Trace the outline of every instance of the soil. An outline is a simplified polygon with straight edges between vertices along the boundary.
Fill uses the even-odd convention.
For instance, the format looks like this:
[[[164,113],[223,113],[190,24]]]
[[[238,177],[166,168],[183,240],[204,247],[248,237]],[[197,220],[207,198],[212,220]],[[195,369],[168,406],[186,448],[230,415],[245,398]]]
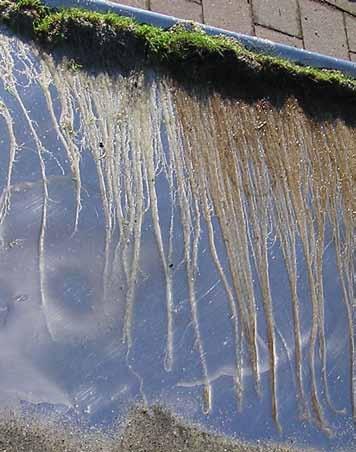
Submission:
[[[254,452],[290,452],[300,450],[292,447],[262,444],[253,445],[228,439],[205,432],[194,426],[185,425],[179,420],[157,406],[149,410],[142,408],[135,409],[128,417],[123,428],[119,429],[111,435],[99,433],[85,433],[63,426],[52,424],[45,425],[39,421],[33,421],[13,415],[7,415],[0,420],[0,452],[117,452]]]

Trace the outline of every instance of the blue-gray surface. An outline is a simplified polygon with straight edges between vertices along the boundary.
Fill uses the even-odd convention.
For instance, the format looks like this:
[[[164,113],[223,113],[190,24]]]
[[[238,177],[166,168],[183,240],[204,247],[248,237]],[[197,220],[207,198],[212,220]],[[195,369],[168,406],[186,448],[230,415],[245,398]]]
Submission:
[[[184,93],[174,101],[177,89],[151,72],[129,76],[79,72],[69,61],[57,65],[50,56],[40,56],[35,48],[10,36],[3,30],[0,36],[0,110],[1,182],[0,327],[0,399],[3,407],[10,405],[65,414],[81,424],[110,425],[117,416],[123,416],[134,402],[166,405],[173,411],[212,430],[252,440],[292,440],[302,445],[335,450],[353,442],[351,378],[350,297],[355,254],[348,241],[350,226],[343,217],[349,205],[337,185],[334,198],[327,198],[327,207],[313,199],[319,183],[307,157],[303,162],[312,194],[304,193],[300,199],[278,188],[262,158],[244,165],[243,155],[265,153],[262,141],[249,142],[248,127],[260,135],[266,126],[246,105],[236,120],[245,149],[238,149],[228,136],[232,152],[241,155],[235,170],[242,182],[237,188],[218,176],[229,173],[216,153],[204,160],[204,152],[215,152],[223,138],[213,129],[220,125],[208,116],[210,101],[196,104]],[[301,361],[296,361],[292,295],[294,277],[299,305]],[[292,201],[327,209],[311,217],[307,211],[290,210]],[[325,131],[325,147],[339,133],[351,134],[343,124]],[[179,98],[193,118],[190,130],[180,117]],[[354,153],[346,144],[338,143],[338,155]],[[294,233],[293,224],[305,225],[305,232]],[[305,420],[300,418],[297,409],[304,405]],[[300,152],[309,152],[307,142],[300,144]],[[251,356],[255,346],[258,351],[257,364]],[[268,300],[274,317],[269,325]],[[278,230],[290,219],[290,229]],[[197,158],[188,145],[197,146]],[[297,392],[302,379],[304,395]],[[297,134],[307,133],[296,125]]]

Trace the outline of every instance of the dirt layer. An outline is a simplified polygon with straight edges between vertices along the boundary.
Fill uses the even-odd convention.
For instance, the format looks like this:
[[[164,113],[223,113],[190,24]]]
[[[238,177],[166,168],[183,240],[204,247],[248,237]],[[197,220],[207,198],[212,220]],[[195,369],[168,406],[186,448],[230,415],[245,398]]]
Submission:
[[[104,435],[100,433],[86,433],[75,431],[70,428],[53,423],[45,425],[39,421],[29,421],[13,414],[2,418],[0,422],[0,451],[13,452],[140,452],[262,452],[289,452],[300,450],[292,447],[261,444],[255,445],[229,440],[222,437],[204,432],[193,426],[184,425],[170,414],[158,407],[149,410],[140,408],[133,411],[126,421],[124,427],[111,435]]]

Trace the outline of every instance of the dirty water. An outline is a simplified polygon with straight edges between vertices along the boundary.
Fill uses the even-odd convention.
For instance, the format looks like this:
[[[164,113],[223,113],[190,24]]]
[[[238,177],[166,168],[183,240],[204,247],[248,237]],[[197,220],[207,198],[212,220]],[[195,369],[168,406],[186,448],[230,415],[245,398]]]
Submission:
[[[355,411],[355,223],[356,131],[337,119],[319,122],[305,115],[294,98],[278,109],[262,99],[254,104],[198,89],[189,91],[150,69],[130,75],[80,70],[71,60],[60,62],[2,31],[0,35],[0,140],[1,154],[0,245],[0,407],[61,418],[80,426],[106,429],[126,416],[131,407],[160,405],[188,421],[227,436],[252,441],[292,442],[301,448],[314,447],[323,451],[353,448]]]

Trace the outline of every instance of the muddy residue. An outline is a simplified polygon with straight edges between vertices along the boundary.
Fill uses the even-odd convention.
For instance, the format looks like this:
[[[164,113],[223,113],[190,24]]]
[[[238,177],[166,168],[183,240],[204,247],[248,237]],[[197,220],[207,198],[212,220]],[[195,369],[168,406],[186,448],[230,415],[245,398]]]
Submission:
[[[39,421],[35,422],[13,416],[0,421],[0,449],[9,452],[76,452],[80,451],[93,452],[203,452],[295,452],[302,450],[289,446],[278,446],[271,444],[252,445],[205,432],[196,427],[186,425],[167,412],[155,406],[150,410],[136,408],[117,432],[113,431],[109,434],[90,432],[85,433],[65,427],[59,427],[52,424],[46,426]],[[303,452],[312,451],[312,449],[303,448]]]

